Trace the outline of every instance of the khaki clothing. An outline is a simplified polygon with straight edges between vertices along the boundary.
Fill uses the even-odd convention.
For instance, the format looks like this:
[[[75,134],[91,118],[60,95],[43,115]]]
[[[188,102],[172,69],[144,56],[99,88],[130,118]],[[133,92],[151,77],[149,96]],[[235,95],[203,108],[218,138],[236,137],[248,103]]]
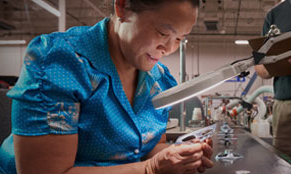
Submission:
[[[287,155],[291,156],[291,101],[289,100],[284,101],[280,100],[275,100],[275,102],[273,108],[273,143],[274,147]]]

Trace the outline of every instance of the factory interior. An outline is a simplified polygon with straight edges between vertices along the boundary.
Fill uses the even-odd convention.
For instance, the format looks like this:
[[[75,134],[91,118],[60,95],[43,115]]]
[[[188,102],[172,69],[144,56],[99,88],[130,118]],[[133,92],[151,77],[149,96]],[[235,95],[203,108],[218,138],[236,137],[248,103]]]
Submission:
[[[165,66],[178,84],[173,87],[160,91],[156,96],[151,96],[152,110],[168,112],[167,122],[165,132],[166,144],[186,144],[194,139],[204,142],[207,138],[213,141],[213,153],[210,158],[214,165],[203,172],[207,174],[291,174],[291,139],[287,128],[279,134],[279,127],[291,127],[291,103],[283,108],[274,107],[278,99],[275,95],[274,89],[280,92],[280,87],[275,85],[274,79],[284,76],[289,82],[285,82],[286,95],[290,95],[291,87],[291,31],[291,27],[281,32],[280,27],[275,25],[271,26],[267,34],[263,35],[263,27],[267,14],[274,8],[283,3],[289,3],[289,15],[291,10],[291,0],[199,0],[200,4],[198,9],[197,20],[190,33],[181,41],[175,52],[162,58],[159,62]],[[11,115],[14,109],[18,111],[14,100],[22,98],[10,92],[18,83],[14,93],[24,90],[21,85],[26,82],[24,77],[20,79],[21,75],[28,72],[24,70],[24,61],[28,67],[26,54],[34,48],[28,46],[33,39],[38,36],[55,32],[65,32],[72,27],[79,26],[93,26],[100,21],[114,15],[114,0],[0,0],[0,162],[0,174],[15,174],[5,170],[5,152],[1,152],[9,145],[4,143],[18,127],[16,114]],[[286,113],[286,122],[277,125],[276,136],[285,137],[285,148],[289,149],[289,153],[275,146],[274,129],[274,119],[280,111],[289,109]],[[270,78],[263,78],[257,73],[255,68],[258,64],[263,65],[271,76]],[[80,104],[79,112],[82,112],[82,108],[87,108],[86,104],[88,100]],[[142,153],[143,149],[134,149],[134,154]],[[81,129],[86,124],[79,124],[76,129]],[[109,135],[108,139],[113,138],[118,135]],[[291,98],[278,101],[287,102]],[[75,96],[85,95],[76,92]],[[65,104],[61,109],[71,106]],[[81,139],[79,133],[79,142],[86,141]],[[146,168],[145,174],[151,174]],[[107,102],[103,107],[109,107]],[[144,117],[151,112],[145,112]],[[27,82],[34,86],[34,82]],[[114,109],[113,113],[120,113]],[[82,114],[78,114],[80,121]],[[147,95],[143,100],[148,100]],[[151,132],[148,132],[148,140]],[[86,62],[92,66],[90,61]],[[151,91],[156,89],[157,85]],[[121,120],[116,118],[117,122]],[[88,147],[78,146],[82,148]]]

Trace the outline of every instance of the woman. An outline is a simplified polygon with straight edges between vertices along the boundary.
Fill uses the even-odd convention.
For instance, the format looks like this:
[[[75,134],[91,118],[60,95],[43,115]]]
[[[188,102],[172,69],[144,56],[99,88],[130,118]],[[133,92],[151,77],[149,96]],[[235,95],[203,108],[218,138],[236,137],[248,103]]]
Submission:
[[[198,1],[191,0],[115,0],[115,16],[103,20],[92,27],[75,27],[64,33],[54,33],[37,37],[28,46],[21,77],[14,89],[7,94],[14,99],[12,119],[13,125],[12,135],[4,142],[0,150],[0,168],[4,173],[15,174],[17,169],[17,174],[72,174],[76,173],[89,174],[102,174],[106,173],[127,174],[157,174],[168,173],[182,174],[202,172],[214,164],[209,160],[212,154],[211,141],[204,143],[197,143],[167,146],[164,138],[168,109],[155,110],[151,102],[152,96],[177,84],[165,66],[158,62],[161,58],[174,52],[179,46],[180,41],[190,32],[197,19]],[[14,149],[10,148],[14,143]]]

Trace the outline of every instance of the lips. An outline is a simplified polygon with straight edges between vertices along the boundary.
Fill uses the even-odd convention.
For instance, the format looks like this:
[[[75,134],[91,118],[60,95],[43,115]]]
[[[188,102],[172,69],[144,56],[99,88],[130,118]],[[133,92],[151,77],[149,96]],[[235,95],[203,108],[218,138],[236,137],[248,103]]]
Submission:
[[[147,54],[148,58],[150,61],[150,62],[155,63],[157,63],[159,60],[159,58],[152,56],[149,54]]]

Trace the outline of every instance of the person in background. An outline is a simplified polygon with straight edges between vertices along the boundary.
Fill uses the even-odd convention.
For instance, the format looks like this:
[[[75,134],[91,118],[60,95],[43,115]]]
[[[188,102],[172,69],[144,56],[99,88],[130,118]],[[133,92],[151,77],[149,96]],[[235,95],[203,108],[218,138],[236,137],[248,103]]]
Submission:
[[[7,82],[0,80],[0,88],[5,89],[9,89],[9,84]]]
[[[291,133],[290,135],[291,128],[290,126],[291,124],[291,77],[290,75],[288,76],[284,76],[274,77],[274,83],[273,81],[274,90],[274,94],[275,102],[273,106],[273,144],[275,148],[276,148],[290,157],[291,157]],[[282,32],[286,32],[291,31],[291,0],[286,0],[282,2],[269,11],[266,17],[263,28],[263,35],[267,34],[269,30],[271,25],[275,24]],[[272,77],[268,72],[263,65],[256,65],[255,69],[258,75],[263,78],[267,79]],[[291,57],[289,61],[291,65]]]
[[[20,78],[15,86],[7,95],[13,99],[12,120],[12,134],[5,140],[0,149],[0,173],[11,174],[115,174],[190,174],[202,172],[214,165],[210,159],[212,154],[212,143],[211,139],[201,143],[197,140],[180,145],[166,145],[165,133],[169,108],[155,110],[150,99],[159,93],[176,85],[176,81],[165,66],[158,61],[162,58],[174,52],[178,48],[180,43],[191,30],[197,19],[199,0],[114,0],[115,14],[110,18],[106,18],[92,27],[74,27],[63,33],[57,32],[36,37],[28,45]]]

